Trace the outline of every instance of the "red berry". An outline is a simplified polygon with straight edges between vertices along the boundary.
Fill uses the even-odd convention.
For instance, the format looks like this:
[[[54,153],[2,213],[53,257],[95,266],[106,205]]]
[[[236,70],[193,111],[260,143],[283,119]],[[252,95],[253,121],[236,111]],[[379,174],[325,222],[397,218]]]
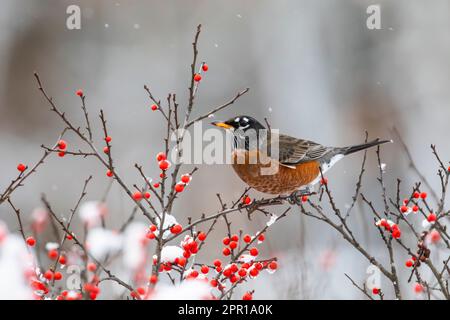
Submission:
[[[201,268],[201,272],[204,274],[207,274],[209,271],[209,267],[205,265],[204,264]]]
[[[407,260],[405,264],[407,268],[408,266],[408,268],[411,267],[412,267],[413,263],[413,261],[411,260]]]
[[[219,282],[215,279],[213,279],[210,281],[210,285],[213,287],[217,287],[218,283]]]
[[[252,201],[250,197],[249,196],[245,196],[242,201],[244,205],[249,205]]]
[[[103,149],[103,152],[106,154],[110,153],[109,152],[109,147],[105,146]]]
[[[139,287],[139,289],[138,287],[136,291],[141,295],[144,295],[146,291],[145,288],[141,287]]]
[[[232,235],[231,239],[230,237],[231,241],[237,241],[235,242],[239,241],[239,239],[238,235]]]
[[[232,276],[231,274],[230,281],[232,283],[236,283],[239,279],[234,273]]]
[[[160,184],[158,183],[156,183],[152,186],[155,188],[159,188]]]
[[[164,173],[160,173],[160,177],[162,180],[165,176],[165,174]]]
[[[416,283],[414,289],[415,293],[419,293],[418,294],[423,292],[423,287],[420,283]]]
[[[26,238],[26,241],[29,246],[34,246],[36,242],[36,241],[33,237],[29,236],[31,237]]]
[[[413,212],[417,212],[419,209],[420,208],[416,205],[414,205],[412,209]]]
[[[63,157],[67,154],[63,151],[59,151],[61,152],[58,152],[58,156],[62,158]]]
[[[137,191],[133,193],[133,199],[137,201],[141,200],[143,196],[141,192],[139,191]]]
[[[257,248],[254,248],[250,249],[250,254],[253,256],[257,256],[258,254],[258,249]]]
[[[97,269],[97,265],[95,263],[91,262],[87,264],[87,267],[88,271],[95,272]]]
[[[201,81],[202,77],[200,74],[195,74],[194,77],[194,81],[198,82]]]
[[[184,184],[180,183],[177,183],[175,186],[175,191],[178,193],[180,193],[184,191]]]
[[[204,72],[208,71],[209,67],[206,63],[203,63],[202,68],[202,69]]]
[[[252,277],[256,277],[259,273],[259,272],[256,268],[252,268],[249,272],[249,273]]]
[[[420,195],[421,198],[424,199],[427,197],[427,193],[426,192],[422,192]]]
[[[59,263],[62,265],[65,265],[67,261],[66,257],[62,255],[61,255],[59,259]]]
[[[222,241],[224,245],[229,245],[231,240],[229,239],[231,238],[225,237]]]
[[[273,261],[269,263],[268,268],[272,270],[276,270],[278,267],[278,266],[277,262]]]
[[[62,275],[61,272],[55,272],[54,275],[54,279],[57,281],[62,279]]]
[[[247,292],[243,295],[242,300],[252,300],[253,298],[252,294],[249,292]]]
[[[220,267],[222,263],[219,259],[215,259],[213,263],[215,265],[213,266]]]
[[[413,197],[416,199],[418,199],[420,197],[420,193],[416,191],[413,193]]]
[[[149,229],[150,229],[150,231],[154,232],[158,229],[157,228],[155,225],[151,225]]]
[[[400,207],[400,209],[402,213],[406,213],[408,211],[408,207],[404,205]]]
[[[262,264],[258,262],[259,263],[257,263],[253,266],[258,270],[262,270],[263,266]]]
[[[265,236],[263,233],[259,235],[258,238],[259,241],[262,242],[265,240]]]
[[[222,252],[224,256],[229,256],[231,254],[231,250],[228,248],[224,248]]]
[[[187,259],[185,257],[182,257],[178,258],[177,264],[181,267],[183,267],[186,265]]]
[[[110,136],[106,136],[108,137],[105,137],[105,141],[108,143],[109,143],[113,140],[112,139]]]
[[[374,295],[378,295],[380,293],[380,289],[378,288],[374,288],[373,287],[372,292]]]
[[[53,272],[51,270],[47,270],[44,274],[44,278],[48,280],[52,280],[53,276]]]
[[[240,277],[245,277],[247,275],[247,271],[243,268],[241,268],[238,273]]]
[[[170,162],[166,160],[161,160],[159,163],[159,168],[164,171],[168,169],[170,166]]]
[[[176,234],[180,233],[182,230],[182,226],[178,224],[175,225],[170,228],[171,233]]]
[[[308,196],[304,195],[303,197],[302,195],[302,202],[304,202],[308,201]]]
[[[230,246],[231,249],[236,249],[238,245],[239,244],[235,241],[231,241],[229,246]]]
[[[153,111],[156,111],[158,108],[159,107],[155,104],[154,103],[151,107],[152,112]]]
[[[66,237],[67,240],[73,240],[73,236],[71,234],[67,234]]]
[[[321,179],[320,182],[321,185],[327,185],[328,181],[328,179],[324,177],[324,178]]]
[[[191,178],[192,177],[188,174],[184,174],[183,176],[182,174],[181,181],[186,184],[190,182]]]
[[[61,150],[65,150],[67,146],[67,145],[66,141],[62,140],[59,140],[58,143],[58,148]]]
[[[58,256],[58,251],[55,249],[53,249],[48,252],[48,256],[51,260],[55,260]]]
[[[162,152],[159,152],[156,157],[157,161],[159,162],[163,160],[164,160],[168,159],[166,158],[166,154]]]
[[[113,172],[111,170],[107,170],[106,174],[108,177],[112,177],[113,176]]]
[[[437,218],[436,215],[437,214],[431,213],[430,213],[427,218],[428,222],[435,222]]]
[[[206,238],[207,237],[205,233],[203,232],[199,232],[198,234],[198,238],[200,241],[204,241]]]
[[[149,281],[151,284],[156,284],[158,280],[158,277],[157,276],[153,274],[153,275],[150,276]]]
[[[81,89],[76,91],[76,95],[80,97],[84,97],[82,96],[84,95],[82,90]]]
[[[246,234],[243,238],[243,241],[247,243],[250,243],[252,239],[250,235]]]
[[[193,270],[190,274],[189,276],[193,278],[197,278],[199,274],[197,270]]]
[[[232,273],[232,272],[231,268],[228,268],[223,271],[223,275],[226,277],[230,277]]]
[[[17,166],[17,170],[21,172],[24,172],[27,168],[27,166],[21,163]]]
[[[146,237],[151,240],[155,239],[156,236],[155,235],[153,232],[150,232],[146,234]]]
[[[145,192],[144,195],[145,198],[148,199],[152,196],[151,195],[149,192]]]
[[[440,233],[436,230],[432,230],[430,234],[430,240],[432,243],[436,243],[440,241],[441,237]]]
[[[393,230],[392,234],[393,238],[397,239],[400,238],[401,234],[401,231],[398,229],[394,230]]]

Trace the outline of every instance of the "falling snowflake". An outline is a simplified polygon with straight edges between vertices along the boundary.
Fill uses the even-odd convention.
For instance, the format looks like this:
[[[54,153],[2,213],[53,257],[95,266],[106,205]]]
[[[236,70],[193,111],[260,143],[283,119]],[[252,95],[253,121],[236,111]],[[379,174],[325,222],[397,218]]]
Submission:
[[[386,163],[382,163],[380,164],[380,168],[384,173],[386,169]]]

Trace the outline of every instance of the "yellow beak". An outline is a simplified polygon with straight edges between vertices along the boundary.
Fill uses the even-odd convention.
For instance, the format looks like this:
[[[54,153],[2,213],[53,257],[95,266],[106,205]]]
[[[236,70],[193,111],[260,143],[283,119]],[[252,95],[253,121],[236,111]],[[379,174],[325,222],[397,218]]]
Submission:
[[[226,129],[230,129],[233,128],[232,126],[223,122],[217,121],[218,122],[214,122],[210,123],[216,126],[219,127]]]

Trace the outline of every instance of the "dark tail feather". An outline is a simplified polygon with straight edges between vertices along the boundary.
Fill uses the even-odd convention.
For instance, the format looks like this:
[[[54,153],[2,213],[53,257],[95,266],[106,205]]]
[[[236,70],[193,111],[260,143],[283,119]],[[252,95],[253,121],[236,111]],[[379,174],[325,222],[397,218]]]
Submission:
[[[363,150],[368,148],[386,143],[391,143],[394,141],[390,140],[382,140],[376,139],[370,142],[358,145],[343,148],[343,154],[346,155]]]

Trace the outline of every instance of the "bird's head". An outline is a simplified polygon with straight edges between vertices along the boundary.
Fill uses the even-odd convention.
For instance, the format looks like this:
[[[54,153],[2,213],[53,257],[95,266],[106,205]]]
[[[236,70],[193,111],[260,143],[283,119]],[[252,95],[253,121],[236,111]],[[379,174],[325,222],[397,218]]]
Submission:
[[[224,129],[227,130],[235,131],[240,130],[243,132],[245,132],[249,130],[253,130],[257,132],[262,129],[266,129],[265,128],[262,124],[252,117],[244,115],[242,115],[230,119],[226,121],[220,121],[212,122],[212,124],[216,126]]]
[[[226,121],[219,121],[211,123],[216,126],[224,129],[232,133],[234,137],[234,148],[238,149],[253,150],[261,147],[266,139],[266,134],[261,135],[261,134],[265,128],[262,124],[252,117],[244,115],[242,115],[230,119]]]

